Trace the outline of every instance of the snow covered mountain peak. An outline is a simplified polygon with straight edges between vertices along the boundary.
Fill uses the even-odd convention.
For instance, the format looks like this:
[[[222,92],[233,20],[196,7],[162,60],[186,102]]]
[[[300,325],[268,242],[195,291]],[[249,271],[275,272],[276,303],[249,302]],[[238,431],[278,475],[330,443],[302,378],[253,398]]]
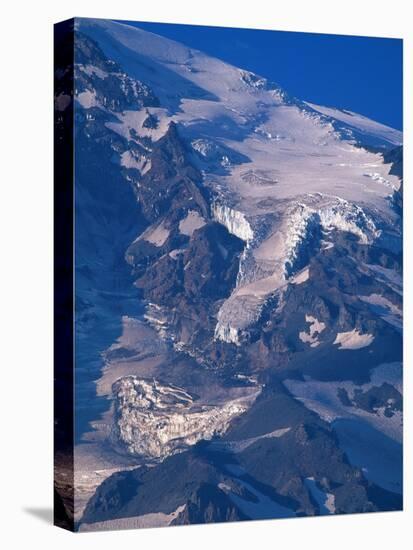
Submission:
[[[401,133],[348,111],[319,106],[292,97],[277,84],[188,47],[122,23],[77,18],[74,42],[74,76],[71,59],[56,71],[56,146],[60,152],[73,123],[74,136],[75,302],[75,520],[82,530],[131,525],[147,520],[185,523],[394,510],[402,507],[402,394],[401,375],[403,315],[402,193],[403,153]],[[58,480],[58,490],[73,500],[65,457]],[[71,415],[62,415],[57,423],[57,433],[66,446],[65,426],[72,435]]]
[[[107,21],[79,19],[76,28],[98,43],[105,55],[125,70],[124,85],[133,91],[116,111],[103,101],[92,85],[86,82],[85,89],[77,98],[83,107],[98,106],[116,115],[105,125],[133,144],[133,149],[121,153],[121,166],[128,170],[135,170],[142,178],[151,167],[150,150],[167,132],[171,122],[175,123],[191,154],[191,162],[202,175],[202,184],[212,196],[210,216],[246,243],[237,279],[237,286],[219,310],[216,337],[233,342],[238,340],[238,335],[256,319],[268,297],[281,288],[303,264],[302,249],[310,250],[308,239],[320,241],[320,232],[338,231],[352,233],[362,243],[371,243],[396,223],[398,215],[393,206],[393,197],[400,187],[400,179],[391,172],[391,164],[384,162],[382,153],[400,145],[403,139],[400,132],[351,112],[319,106],[291,98],[282,88],[253,73],[233,66],[184,45],[128,25]],[[79,73],[105,76],[101,68],[79,65]]]

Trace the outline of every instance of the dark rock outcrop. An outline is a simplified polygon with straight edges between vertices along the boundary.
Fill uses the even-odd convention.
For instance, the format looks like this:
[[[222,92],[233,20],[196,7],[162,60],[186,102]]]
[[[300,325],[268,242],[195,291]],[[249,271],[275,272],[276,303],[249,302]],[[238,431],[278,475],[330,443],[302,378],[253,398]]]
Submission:
[[[200,188],[201,175],[193,165],[189,162],[187,149],[180,137],[175,123],[171,122],[167,131],[163,137],[154,143],[151,158],[151,167],[144,175],[137,191],[137,196],[145,216],[150,221],[154,221],[167,212],[174,213],[180,213],[183,207],[201,212],[204,217],[208,217],[209,211],[206,198]]]

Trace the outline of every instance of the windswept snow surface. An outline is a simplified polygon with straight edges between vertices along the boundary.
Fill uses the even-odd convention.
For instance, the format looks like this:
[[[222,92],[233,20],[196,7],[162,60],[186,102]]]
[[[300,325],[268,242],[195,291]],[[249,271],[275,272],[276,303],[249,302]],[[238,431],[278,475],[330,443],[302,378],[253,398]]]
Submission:
[[[204,183],[214,195],[213,217],[246,242],[236,289],[219,310],[215,337],[235,344],[259,316],[263,305],[270,295],[282,288],[303,266],[301,254],[320,229],[352,232],[362,243],[370,243],[394,227],[396,214],[392,208],[391,196],[400,186],[399,178],[389,173],[392,164],[384,164],[382,155],[366,149],[361,145],[392,148],[402,142],[402,133],[355,114],[305,103],[290,97],[281,87],[263,78],[165,38],[125,24],[99,20],[78,19],[78,27],[96,41],[108,57],[121,65],[130,76],[150,86],[160,101],[160,107],[148,107],[147,112],[155,114],[159,122],[155,130],[143,127],[144,112],[129,110],[117,115],[118,120],[108,123],[111,129],[126,137],[132,129],[140,136],[157,140],[164,134],[170,122],[175,121],[183,138],[193,150],[193,161],[202,172]],[[93,102],[93,97],[81,96],[82,103]],[[124,163],[131,160],[125,154]]]
[[[351,111],[334,108],[320,106],[312,103],[307,103],[311,108],[333,120],[339,127],[341,122],[353,133],[354,137],[361,136],[366,140],[371,139],[372,143],[384,145],[388,144],[396,146],[401,145],[402,141],[401,135],[399,131],[367,118]]]

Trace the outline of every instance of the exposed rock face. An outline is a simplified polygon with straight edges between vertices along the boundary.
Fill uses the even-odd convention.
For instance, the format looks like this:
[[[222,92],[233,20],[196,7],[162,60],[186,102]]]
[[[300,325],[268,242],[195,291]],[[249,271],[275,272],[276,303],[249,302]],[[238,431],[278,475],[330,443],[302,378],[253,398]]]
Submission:
[[[238,269],[238,258],[243,248],[239,240],[231,236],[219,224],[209,223],[194,231],[190,240],[186,239],[187,244],[176,255],[164,254],[146,270],[143,276],[137,280],[137,286],[142,287],[145,294],[152,302],[159,303],[163,302],[172,305],[177,305],[178,301],[184,298],[188,301],[193,300],[195,296],[212,301],[220,299],[228,295],[235,282]]]
[[[279,488],[282,495],[298,498],[296,482],[299,476],[307,477],[312,474],[320,481],[324,475],[328,483],[324,482],[324,490],[335,495],[335,502],[336,512],[342,512],[343,510],[340,493],[337,488],[345,485],[351,493],[355,488],[358,494],[353,503],[351,512],[374,511],[374,505],[369,501],[362,477],[357,470],[346,464],[345,459],[336,447],[331,433],[323,433],[322,429],[313,425],[299,424],[295,429],[279,439],[262,439],[244,451],[239,458],[241,465],[248,465],[248,470],[254,478],[267,484]],[[268,464],[262,468],[263,462],[257,463],[257,456],[267,457]],[[309,509],[305,510],[306,505],[303,494],[299,496],[304,513],[309,513]],[[281,462],[278,468],[270,468],[276,455]],[[287,453],[281,453],[281,448],[288,449]],[[324,461],[328,458],[329,464]]]
[[[214,437],[225,433],[232,419],[245,411],[251,399],[232,401],[216,406],[198,404],[192,396],[180,388],[161,384],[153,379],[152,383],[133,377],[126,377],[116,382],[113,389],[115,397],[116,421],[114,435],[115,441],[121,443],[126,449],[128,453],[153,458],[162,458],[196,443],[201,440],[209,440]]]
[[[98,107],[107,108],[112,111],[119,112],[126,109],[147,106],[159,106],[159,100],[148,86],[137,80],[129,77],[118,64],[106,58],[96,42],[81,32],[77,32],[76,37],[75,59],[76,73],[76,88],[75,92],[78,100],[85,108]]]
[[[201,212],[203,216],[208,216],[208,207],[204,196],[198,184],[201,180],[201,175],[189,161],[187,148],[179,136],[176,124],[171,122],[166,133],[158,141],[154,143],[151,155],[151,167],[144,175],[136,191],[143,212],[148,220],[156,219],[167,211],[178,213],[182,210],[183,206]]]
[[[379,414],[381,411],[387,417],[391,417],[398,411],[402,411],[402,397],[399,391],[391,384],[385,382],[379,386],[374,386],[364,391],[361,389],[354,389],[354,396],[350,398],[347,391],[343,388],[339,388],[338,395],[344,405],[350,407],[356,407],[374,414]]]
[[[231,500],[225,493],[225,492],[214,484],[203,484],[186,504],[184,509],[171,524],[174,525],[183,525],[212,523],[244,520],[249,519]]]
[[[218,487],[219,483],[227,481],[227,477],[206,461],[203,457],[191,452],[186,455],[181,454],[170,457],[160,465],[160,469],[143,467],[129,472],[121,472],[112,476],[105,481],[90,501],[83,516],[82,523],[91,523],[125,517],[142,516],[148,513],[160,512],[169,514],[180,508],[184,508],[173,523],[179,524],[192,523],[203,523],[236,519],[247,519],[238,507],[226,496],[225,492]]]
[[[133,255],[136,273],[141,275],[135,283],[149,301],[162,307],[168,320],[169,335],[176,342],[196,344],[199,340],[201,344],[208,339],[212,340],[216,322],[215,315],[217,302],[229,296],[235,284],[239,268],[239,263],[244,244],[238,238],[233,236],[222,226],[214,222],[208,222],[193,231],[189,237],[181,234],[177,226],[171,228],[171,234],[159,252],[155,252],[159,258],[144,270],[139,263],[146,248],[141,242],[127,253]]]
[[[403,146],[400,146],[383,153],[383,158],[386,163],[390,163],[392,165],[389,173],[396,175],[403,180]]]

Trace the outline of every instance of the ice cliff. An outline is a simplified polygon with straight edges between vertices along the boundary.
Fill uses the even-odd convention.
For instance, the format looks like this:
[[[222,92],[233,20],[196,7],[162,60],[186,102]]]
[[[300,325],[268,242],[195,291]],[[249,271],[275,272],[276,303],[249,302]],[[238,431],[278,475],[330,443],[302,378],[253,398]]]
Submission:
[[[254,238],[254,234],[249,222],[247,220],[244,213],[217,202],[212,203],[212,215],[215,220],[225,226],[229,232],[246,242],[247,244]]]

